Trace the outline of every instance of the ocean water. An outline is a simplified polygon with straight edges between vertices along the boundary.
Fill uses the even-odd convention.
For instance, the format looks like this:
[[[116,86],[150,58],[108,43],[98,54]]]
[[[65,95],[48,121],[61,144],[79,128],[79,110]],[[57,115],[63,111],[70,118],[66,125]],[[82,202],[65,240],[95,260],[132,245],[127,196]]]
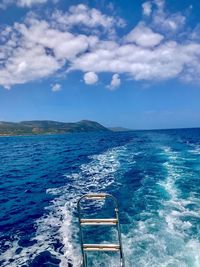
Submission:
[[[119,204],[123,247],[126,267],[200,267],[200,129],[184,129],[180,130],[144,131],[113,133],[88,133],[44,136],[0,137],[0,266],[5,267],[38,267],[43,266],[47,267],[66,266],[80,267],[81,257],[76,204],[79,197],[87,192],[108,192],[117,197]],[[108,253],[91,253],[89,257],[89,266],[102,267],[119,267],[119,259],[116,254]],[[116,234],[112,228],[99,228],[94,231],[90,228],[86,233],[87,241],[94,242],[106,241],[113,239]],[[89,212],[99,215],[102,208],[106,214],[112,211],[112,206],[107,203],[96,203],[88,207]]]

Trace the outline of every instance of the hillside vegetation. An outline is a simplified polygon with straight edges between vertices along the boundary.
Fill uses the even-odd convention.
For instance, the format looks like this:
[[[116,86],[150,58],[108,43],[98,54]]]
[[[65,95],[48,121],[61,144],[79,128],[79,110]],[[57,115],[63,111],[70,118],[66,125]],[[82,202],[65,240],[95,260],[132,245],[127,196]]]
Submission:
[[[75,123],[68,123],[53,121],[43,120],[45,121],[23,121],[18,123],[10,122],[0,122],[0,135],[22,135],[43,134],[61,134],[75,132],[108,131],[109,131],[109,129],[96,122],[93,121],[83,120],[79,122]]]

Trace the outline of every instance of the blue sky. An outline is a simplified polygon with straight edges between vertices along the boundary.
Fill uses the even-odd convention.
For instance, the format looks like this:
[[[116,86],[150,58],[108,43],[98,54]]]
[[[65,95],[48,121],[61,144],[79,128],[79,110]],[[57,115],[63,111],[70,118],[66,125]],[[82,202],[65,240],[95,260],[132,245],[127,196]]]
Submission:
[[[180,127],[200,127],[200,1],[181,1],[163,0],[141,1],[137,0],[95,1],[37,0],[0,0],[0,121],[44,120],[43,119],[71,122],[87,119],[98,121],[106,126],[122,126],[135,129],[175,128]]]

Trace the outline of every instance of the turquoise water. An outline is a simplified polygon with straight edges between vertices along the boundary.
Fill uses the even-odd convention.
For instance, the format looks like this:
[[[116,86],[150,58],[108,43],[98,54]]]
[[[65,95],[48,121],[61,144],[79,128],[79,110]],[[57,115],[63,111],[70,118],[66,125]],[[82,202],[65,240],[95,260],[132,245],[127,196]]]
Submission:
[[[74,266],[79,267],[81,259],[78,231],[76,207],[77,200],[82,194],[90,192],[108,192],[117,197],[119,202],[123,248],[127,267],[200,267],[200,261],[200,129],[187,129],[183,130],[146,131],[115,133],[89,133],[61,135],[24,137],[0,137],[0,219],[0,266],[29,266],[34,267],[43,266],[47,267],[66,266],[71,262]],[[104,255],[92,254],[89,258],[90,266],[105,266],[118,267],[118,259],[114,254],[104,253]],[[87,237],[92,241],[98,241],[112,239],[115,234],[113,230],[109,228],[104,235],[105,228],[87,232]],[[107,203],[92,205],[92,211],[97,214]]]

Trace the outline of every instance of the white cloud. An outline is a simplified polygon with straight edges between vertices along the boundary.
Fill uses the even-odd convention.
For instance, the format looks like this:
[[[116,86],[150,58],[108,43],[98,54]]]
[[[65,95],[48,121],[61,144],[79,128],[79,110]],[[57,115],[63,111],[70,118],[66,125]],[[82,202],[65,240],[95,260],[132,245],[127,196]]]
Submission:
[[[52,91],[55,92],[61,91],[62,87],[61,88],[61,84],[55,83],[57,84],[52,84],[51,87]]]
[[[2,0],[2,2],[0,4],[0,8],[4,9],[8,6],[14,4],[20,7],[30,7],[37,4],[43,4],[47,2],[48,1],[50,0]]]
[[[60,11],[56,11],[53,15],[52,18],[64,29],[68,29],[73,27],[74,26],[79,26],[80,31],[81,30],[85,29],[82,27],[85,27],[91,30],[95,28],[94,34],[95,33],[102,33],[97,31],[97,28],[100,27],[104,29],[105,30],[109,31],[110,34],[114,33],[115,31],[114,27],[124,27],[125,25],[125,21],[121,18],[109,16],[104,14],[100,11],[94,8],[90,8],[84,4],[80,4],[76,6],[70,6],[69,11],[64,13]]]
[[[143,14],[146,16],[150,16],[150,15],[152,11],[152,4],[149,0],[148,2],[144,2],[142,5],[143,10]]]
[[[194,28],[190,34],[190,36],[189,36],[191,40],[200,41],[200,24],[197,24],[195,28]]]
[[[35,44],[39,44],[46,48],[52,49],[52,51],[57,59],[69,59],[75,57],[79,53],[83,52],[88,48],[90,37],[83,35],[75,35],[67,31],[63,32],[58,29],[52,28],[47,21],[39,21],[34,19],[30,21],[30,25],[28,26],[21,24],[16,24],[16,28],[23,36],[26,40],[26,42],[30,42]]]
[[[120,45],[114,44],[109,46],[101,44],[99,48],[90,53],[84,54],[74,60],[73,65],[73,69],[81,70],[85,72],[93,70],[95,72],[101,72],[124,73],[129,75],[135,80],[160,80],[174,78],[187,74],[192,75],[187,72],[193,68],[196,69],[196,74],[200,72],[200,67],[197,66],[196,62],[199,62],[200,50],[200,44],[186,44],[182,45],[171,41],[154,48],[155,49],[141,47],[131,44]]]
[[[163,10],[165,6],[165,1],[163,0],[154,0],[153,2],[157,5],[159,12],[162,11],[163,11]]]
[[[154,24],[160,28],[160,30],[164,31],[165,32],[178,32],[184,26],[185,22],[185,17],[178,13],[172,15],[166,16],[163,14],[159,14],[154,17]]]
[[[96,73],[94,72],[88,72],[84,74],[84,80],[86,84],[90,85],[94,84],[98,81],[98,77]]]
[[[121,82],[121,80],[119,74],[113,74],[111,82],[109,87],[110,89],[114,89],[119,86],[120,86]]]
[[[0,36],[0,85],[9,88],[17,84],[21,84],[59,74],[60,72],[65,74],[71,71],[79,70],[84,73],[84,80],[86,84],[95,84],[98,80],[98,74],[107,72],[114,74],[111,82],[110,89],[120,85],[121,80],[119,75],[123,74],[136,81],[140,80],[153,81],[176,78],[189,82],[200,81],[200,40],[198,36],[199,29],[198,25],[193,31],[184,30],[184,19],[181,13],[171,14],[164,11],[164,1],[156,0],[156,10],[153,8],[148,20],[152,20],[147,27],[144,21],[139,22],[137,26],[128,34],[111,39],[107,38],[114,30],[119,18],[110,17],[95,9],[91,9],[83,5],[73,6],[65,13],[56,12],[51,15],[49,20],[42,19],[33,15],[28,15],[23,23],[16,23],[12,26],[3,27]],[[177,39],[179,30],[185,39]],[[159,22],[158,18],[160,19],[161,27],[156,26],[156,32],[153,27]],[[174,21],[176,30],[172,30],[172,24],[168,21]],[[107,31],[107,34],[99,34],[99,27],[101,32]],[[82,31],[84,27],[89,31]],[[170,31],[167,25],[171,25]],[[163,18],[168,22],[166,23]]]
[[[179,12],[170,14],[170,13],[165,10],[165,2],[162,0],[154,0],[155,3],[157,7],[157,10],[154,11],[152,18],[154,26],[159,28],[159,30],[161,30],[167,34],[168,33],[175,33],[181,30],[185,24],[186,20],[186,17]]]
[[[159,44],[164,38],[161,34],[153,32],[150,28],[149,28],[142,22],[141,22],[125,37],[125,41],[128,42],[133,42],[137,44],[138,45],[146,47],[153,47]]]
[[[51,27],[47,21],[42,21],[35,19],[31,19],[27,24],[23,24],[15,23],[15,24],[11,32],[6,36],[4,45],[0,47],[2,52],[0,55],[1,59],[0,59],[0,84],[8,88],[15,84],[22,84],[34,80],[47,77],[56,72],[63,66],[68,63],[80,53],[84,52],[89,46],[93,42],[93,38],[82,35],[74,35],[69,32],[62,32],[61,30]],[[1,68],[1,60],[3,63]]]
[[[25,7],[25,6],[29,7],[33,5],[34,4],[42,4],[48,1],[46,0],[18,0],[17,3],[19,6]]]
[[[0,84],[9,89],[13,84],[22,84],[30,81],[35,80],[46,77],[54,73],[61,67],[61,64],[53,57],[46,54],[44,49],[42,46],[34,44],[23,44],[22,47],[15,50],[10,58],[6,60],[5,66],[2,68],[0,68]]]

